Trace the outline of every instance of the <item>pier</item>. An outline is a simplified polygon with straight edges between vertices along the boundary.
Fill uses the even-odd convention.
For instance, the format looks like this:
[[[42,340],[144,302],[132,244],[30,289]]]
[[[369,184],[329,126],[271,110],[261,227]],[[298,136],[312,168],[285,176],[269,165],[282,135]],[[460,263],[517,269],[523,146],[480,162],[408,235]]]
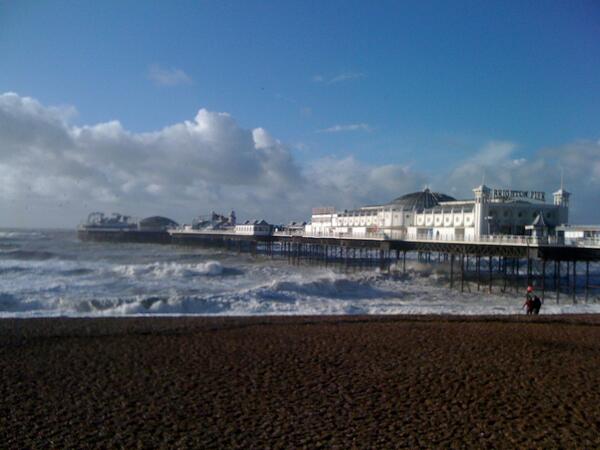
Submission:
[[[213,212],[209,217],[198,218],[190,225],[177,226],[173,220],[158,216],[141,220],[137,228],[122,215],[114,214],[108,218],[100,213],[92,213],[78,233],[81,240],[149,242],[224,248],[229,251],[246,252],[284,258],[293,263],[304,261],[320,264],[338,264],[349,267],[373,266],[385,271],[407,274],[407,260],[437,266],[447,273],[449,287],[463,291],[497,293],[521,293],[531,285],[543,300],[554,298],[557,304],[569,300],[573,303],[595,301],[600,290],[600,279],[590,276],[590,264],[600,261],[600,226],[570,226],[568,219],[570,196],[561,183],[560,189],[552,194],[553,203],[545,203],[545,192],[490,188],[483,185],[473,188],[474,198],[460,200],[428,189],[403,195],[387,203],[340,211],[332,207],[314,207],[309,223],[274,226],[262,220],[237,223],[234,211],[228,216]]]
[[[223,248],[227,250],[285,258],[292,262],[306,261],[311,263],[336,264],[351,267],[375,267],[385,271],[393,269],[400,273],[407,273],[407,262],[415,261],[435,265],[442,265],[447,269],[450,288],[466,291],[495,292],[521,294],[531,284],[543,300],[554,299],[557,303],[568,301],[573,303],[595,301],[600,285],[593,284],[590,275],[590,263],[600,261],[600,242],[583,242],[579,245],[559,243],[554,239],[541,239],[523,236],[485,236],[481,239],[468,241],[454,241],[438,239],[425,239],[408,236],[404,239],[395,239],[391,236],[373,233],[362,237],[329,235],[323,236],[276,232],[269,236],[248,236],[216,231],[190,232],[170,231],[171,243],[178,245],[194,245]]]

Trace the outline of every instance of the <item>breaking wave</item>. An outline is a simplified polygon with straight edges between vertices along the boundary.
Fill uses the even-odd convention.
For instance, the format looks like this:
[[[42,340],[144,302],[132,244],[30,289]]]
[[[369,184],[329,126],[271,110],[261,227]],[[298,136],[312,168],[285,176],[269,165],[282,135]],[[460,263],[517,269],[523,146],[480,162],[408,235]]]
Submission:
[[[273,281],[265,290],[275,293],[286,293],[303,296],[315,296],[341,299],[344,298],[362,298],[389,297],[391,293],[374,286],[373,282],[377,278],[371,276],[359,278],[348,278],[332,274],[328,277],[325,277],[314,280],[281,280]]]
[[[34,231],[0,231],[0,239],[38,239],[44,237],[43,233]]]
[[[130,277],[137,278],[145,276],[151,276],[157,278],[181,277],[186,278],[198,276],[216,276],[224,274],[224,267],[218,261],[210,261],[196,264],[184,264],[172,262],[161,262],[144,264],[121,265],[110,269],[117,274],[126,277]]]

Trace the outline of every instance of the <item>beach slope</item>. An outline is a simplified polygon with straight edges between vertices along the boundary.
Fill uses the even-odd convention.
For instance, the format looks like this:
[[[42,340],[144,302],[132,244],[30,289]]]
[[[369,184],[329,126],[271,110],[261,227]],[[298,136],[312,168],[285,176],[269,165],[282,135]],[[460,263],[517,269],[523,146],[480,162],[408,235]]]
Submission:
[[[0,319],[0,442],[3,448],[172,447],[225,448],[341,448],[456,447],[523,448],[530,447],[597,448],[600,444],[600,322],[599,316],[513,317],[342,317],[27,319]]]

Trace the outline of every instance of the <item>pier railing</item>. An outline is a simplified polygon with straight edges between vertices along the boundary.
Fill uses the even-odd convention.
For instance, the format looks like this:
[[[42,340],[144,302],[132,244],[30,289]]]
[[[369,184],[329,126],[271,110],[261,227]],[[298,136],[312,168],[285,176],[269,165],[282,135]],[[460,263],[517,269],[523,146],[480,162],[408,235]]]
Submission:
[[[600,238],[572,239],[559,238],[552,236],[544,236],[540,237],[517,235],[487,235],[476,237],[472,236],[456,237],[408,233],[398,230],[357,233],[327,233],[323,232],[313,233],[308,233],[281,231],[275,231],[272,236],[292,238],[293,237],[322,239],[323,238],[351,240],[398,241],[467,244],[472,244],[540,247],[547,246],[600,248]],[[234,230],[185,230],[177,229],[177,235],[192,235],[201,234],[205,235],[242,236]]]
[[[520,246],[553,246],[596,247],[600,248],[600,239],[562,239],[552,236],[544,236],[540,237],[517,235],[486,235],[477,237],[469,236],[460,237],[438,236],[423,235],[403,232],[401,231],[379,231],[381,232],[359,233],[299,233],[275,232],[273,236],[288,237],[295,236],[309,238],[331,238],[335,239],[378,240],[382,241],[391,240],[399,240],[417,242],[432,242],[480,244]]]
[[[600,238],[573,238],[571,239],[565,239],[567,245],[579,247],[594,248],[600,248]]]

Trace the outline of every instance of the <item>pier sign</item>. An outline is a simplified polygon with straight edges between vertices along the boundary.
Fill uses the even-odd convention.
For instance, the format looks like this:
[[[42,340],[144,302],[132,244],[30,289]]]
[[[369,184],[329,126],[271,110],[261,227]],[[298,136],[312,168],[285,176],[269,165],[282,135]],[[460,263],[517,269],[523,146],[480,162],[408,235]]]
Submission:
[[[492,189],[492,198],[497,199],[509,200],[510,199],[527,199],[540,201],[545,203],[545,192],[537,191],[525,191],[502,189]]]

